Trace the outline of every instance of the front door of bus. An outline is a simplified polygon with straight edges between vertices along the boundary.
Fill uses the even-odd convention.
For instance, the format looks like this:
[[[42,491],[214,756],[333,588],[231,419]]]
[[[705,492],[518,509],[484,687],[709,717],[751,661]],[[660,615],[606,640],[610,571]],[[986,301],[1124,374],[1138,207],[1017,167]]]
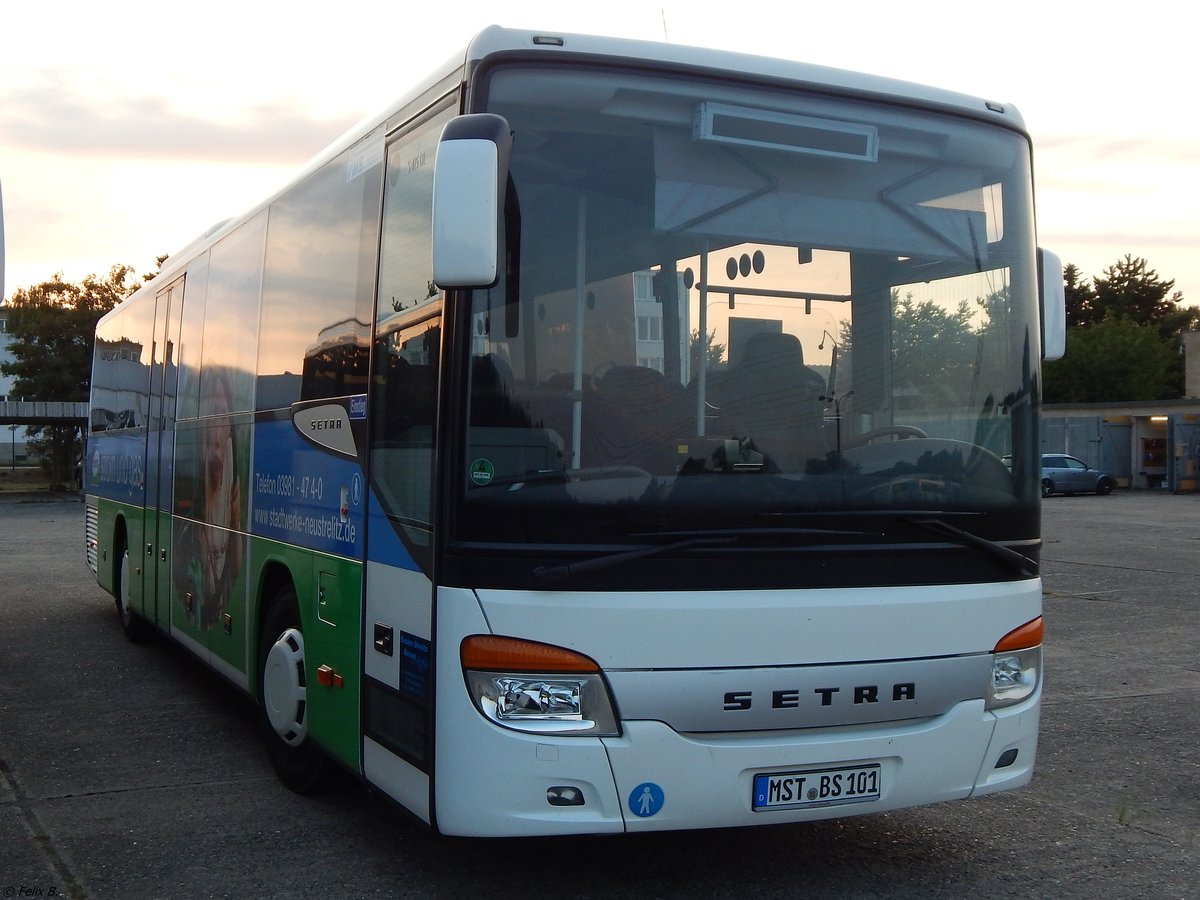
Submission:
[[[181,318],[184,280],[180,278],[157,294],[151,360],[151,382],[146,455],[146,499],[143,534],[146,554],[145,584],[143,616],[165,630],[169,625],[171,523],[177,371],[173,354]]]

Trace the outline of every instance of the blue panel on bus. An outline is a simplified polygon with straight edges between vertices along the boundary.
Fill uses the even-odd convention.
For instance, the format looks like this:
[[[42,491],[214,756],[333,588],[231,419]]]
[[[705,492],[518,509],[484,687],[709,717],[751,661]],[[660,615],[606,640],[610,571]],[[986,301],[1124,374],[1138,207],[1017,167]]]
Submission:
[[[357,461],[317,449],[297,432],[290,419],[257,422],[255,430],[251,490],[250,530],[253,534],[345,557],[361,558],[363,549],[363,528],[366,487],[361,468]]]
[[[144,501],[146,435],[144,431],[112,434],[98,432],[92,434],[89,439],[85,478],[89,493],[105,498],[142,505]]]
[[[400,635],[400,680],[399,685],[401,692],[421,700],[429,700],[431,653],[429,641],[401,630]]]
[[[367,560],[413,571],[422,571],[407,546],[403,543],[391,521],[383,510],[378,497],[369,492],[368,508],[370,536],[367,555]]]

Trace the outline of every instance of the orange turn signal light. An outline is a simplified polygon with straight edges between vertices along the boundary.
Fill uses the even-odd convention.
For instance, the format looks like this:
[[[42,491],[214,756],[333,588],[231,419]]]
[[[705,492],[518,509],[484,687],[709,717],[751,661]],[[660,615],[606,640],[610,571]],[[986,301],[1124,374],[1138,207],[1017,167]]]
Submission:
[[[465,638],[460,645],[460,658],[463,669],[508,672],[570,673],[599,673],[599,667],[591,658],[567,649],[533,641],[493,635],[473,635]]]
[[[996,645],[993,652],[998,653],[1029,649],[1042,644],[1044,635],[1044,622],[1043,617],[1039,616],[1005,635]]]

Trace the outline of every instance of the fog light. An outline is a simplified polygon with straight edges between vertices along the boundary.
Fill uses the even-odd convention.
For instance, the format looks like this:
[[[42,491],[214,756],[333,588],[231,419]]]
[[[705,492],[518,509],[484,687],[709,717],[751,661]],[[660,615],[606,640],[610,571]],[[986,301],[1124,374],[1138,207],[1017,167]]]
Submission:
[[[563,807],[581,806],[585,805],[585,799],[583,793],[579,788],[571,786],[554,786],[547,789],[546,795],[548,803],[552,806]]]
[[[1015,762],[1018,756],[1018,749],[1013,748],[1004,752],[997,761],[995,768],[998,769],[1009,767]]]

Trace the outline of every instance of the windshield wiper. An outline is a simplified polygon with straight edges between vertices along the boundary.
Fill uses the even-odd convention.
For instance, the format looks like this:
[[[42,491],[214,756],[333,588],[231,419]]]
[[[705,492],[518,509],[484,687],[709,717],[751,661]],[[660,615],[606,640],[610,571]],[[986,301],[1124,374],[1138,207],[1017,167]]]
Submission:
[[[825,537],[883,537],[883,532],[841,529],[803,527],[777,527],[763,528],[738,528],[683,530],[630,534],[631,537],[647,538],[654,537],[703,538],[722,537],[734,539],[762,537],[812,536]]]
[[[526,485],[543,484],[565,484],[574,482],[598,481],[625,478],[642,478],[651,477],[645,471],[632,466],[616,465],[571,469],[558,468],[539,470],[530,470],[523,473],[497,478],[482,482],[477,486],[491,488],[504,487],[511,491],[523,489]]]
[[[670,543],[642,547],[561,565],[540,566],[532,571],[534,583],[541,587],[548,587],[566,582],[575,577],[652,556],[703,545],[730,543],[736,539],[732,536],[698,536]]]
[[[955,537],[970,546],[975,547],[1019,573],[1035,578],[1038,573],[1038,563],[1022,554],[1002,544],[961,529],[940,519],[909,517],[905,521],[932,532]]]
[[[644,558],[699,546],[723,545],[747,538],[789,536],[847,537],[880,536],[880,534],[853,530],[806,528],[764,528],[760,529],[726,529],[662,532],[629,535],[633,537],[678,537],[682,539],[673,542],[640,547],[561,565],[540,566],[532,571],[533,582],[542,588],[565,583],[575,577],[613,567]]]

